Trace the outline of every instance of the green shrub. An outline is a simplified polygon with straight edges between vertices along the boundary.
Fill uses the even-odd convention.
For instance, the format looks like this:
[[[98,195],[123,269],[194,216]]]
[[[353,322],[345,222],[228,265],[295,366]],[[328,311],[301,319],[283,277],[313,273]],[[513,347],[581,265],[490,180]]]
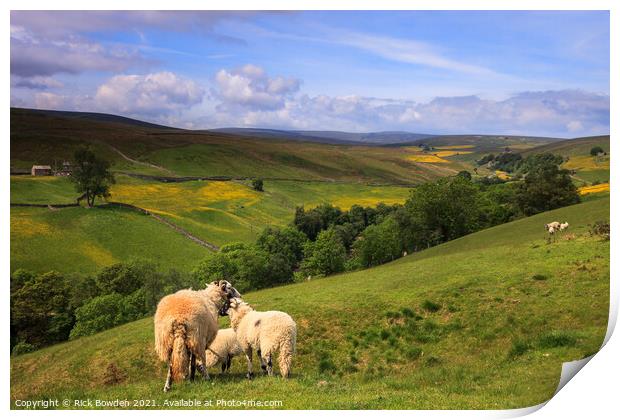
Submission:
[[[13,346],[11,353],[12,356],[15,356],[32,352],[38,349],[37,348],[37,347],[29,343],[22,341]]]

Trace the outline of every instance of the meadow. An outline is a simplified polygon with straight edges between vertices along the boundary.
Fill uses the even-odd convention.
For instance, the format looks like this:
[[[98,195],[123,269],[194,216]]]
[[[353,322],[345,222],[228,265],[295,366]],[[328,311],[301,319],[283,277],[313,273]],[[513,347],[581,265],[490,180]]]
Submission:
[[[58,209],[12,207],[11,212],[11,271],[21,268],[38,273],[54,270],[64,273],[93,273],[106,266],[133,258],[147,258],[158,262],[162,269],[174,268],[179,270],[188,271],[210,251],[186,238],[150,217],[131,210],[114,208],[88,208],[77,207]]]
[[[298,347],[291,380],[258,376],[254,381],[244,380],[245,362],[235,358],[230,376],[214,375],[210,381],[176,384],[168,396],[161,393],[166,369],[154,356],[151,317],[90,336],[11,358],[11,401],[44,398],[153,399],[159,405],[165,399],[217,399],[282,400],[284,408],[504,409],[535,405],[550,398],[558,383],[562,362],[581,358],[596,353],[606,332],[609,298],[609,242],[588,235],[588,224],[609,218],[609,198],[603,198],[533,216],[475,233],[372,269],[329,277],[246,294],[245,298],[259,310],[274,309],[287,311],[298,321]],[[567,220],[571,225],[569,232],[548,244],[542,226],[552,220]]]
[[[110,200],[139,206],[176,224],[199,238],[219,246],[237,241],[252,242],[266,226],[284,226],[292,222],[296,206],[315,207],[324,203],[331,203],[347,211],[352,205],[375,206],[380,202],[388,204],[403,203],[409,195],[410,188],[397,186],[381,186],[336,182],[265,181],[263,192],[254,191],[248,182],[232,181],[193,181],[178,183],[165,183],[138,179],[118,174],[117,183],[112,186]],[[127,210],[97,208],[89,209],[81,208],[57,209],[12,207],[11,212],[11,269],[24,268],[36,271],[54,269],[66,272],[80,271],[91,272],[125,257],[138,255],[155,260],[162,258],[164,267],[171,266],[177,257],[180,267],[190,268],[198,262],[197,256],[209,251],[200,247],[152,218],[137,213],[133,215]],[[11,176],[11,203],[63,204],[74,203],[77,195],[68,179],[61,177]],[[96,259],[94,237],[89,228],[111,233],[96,239],[101,258]],[[161,232],[152,246],[145,246],[150,232]],[[196,252],[183,252],[184,244]],[[60,250],[56,243],[65,243]],[[163,256],[167,250],[171,251],[168,257]],[[133,226],[127,226],[135,221],[140,222]],[[162,243],[170,244],[161,248]]]

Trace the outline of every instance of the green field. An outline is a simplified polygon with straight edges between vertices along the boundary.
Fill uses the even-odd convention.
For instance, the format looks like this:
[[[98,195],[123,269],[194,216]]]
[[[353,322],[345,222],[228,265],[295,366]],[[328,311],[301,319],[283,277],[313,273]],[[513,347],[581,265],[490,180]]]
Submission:
[[[562,362],[593,354],[600,346],[606,331],[609,299],[609,243],[587,235],[587,225],[598,220],[609,220],[609,199],[599,199],[526,218],[479,232],[375,268],[247,294],[244,298],[260,310],[275,309],[288,311],[298,323],[298,347],[291,380],[260,376],[251,382],[244,379],[245,361],[234,359],[232,374],[205,382],[175,384],[167,399],[282,399],[284,408],[506,409],[530,406],[549,400],[557,386]],[[11,358],[11,403],[18,399],[153,399],[162,404],[165,368],[154,356],[152,319],[148,318],[88,337],[46,348],[30,354]],[[570,221],[570,231],[556,242],[547,245],[542,225],[553,220]]]
[[[105,266],[135,258],[147,258],[157,262],[163,270],[172,268],[188,271],[210,251],[193,242],[150,217],[131,210],[104,208],[96,208],[88,209],[79,207],[50,210],[46,208],[32,208],[12,207],[11,212],[11,271],[22,268],[35,272],[44,272],[55,270],[64,273],[93,273]]]
[[[253,241],[266,226],[284,226],[292,221],[296,205],[303,205],[310,208],[323,203],[331,203],[345,209],[354,204],[373,206],[380,202],[388,204],[403,203],[409,195],[410,188],[393,186],[373,186],[349,183],[319,182],[265,181],[264,192],[256,192],[246,183],[227,181],[194,181],[179,183],[166,183],[147,181],[120,175],[112,188],[110,200],[131,204],[144,208],[174,223],[200,238],[219,246],[236,241]],[[163,243],[172,238],[169,257],[164,259],[166,267],[177,259],[180,266],[186,268],[196,264],[195,254],[182,252],[184,241],[194,249],[195,244],[151,218],[137,214],[131,218],[127,211],[120,212],[102,209],[27,209],[13,207],[11,213],[11,269],[24,268],[35,271],[53,269],[64,271],[94,271],[124,256],[138,254],[145,258],[157,260],[161,258],[160,246],[143,246],[126,249],[126,241],[143,244],[150,235],[144,236],[146,230],[162,232],[163,237],[156,240]],[[75,202],[76,193],[67,178],[57,177],[11,176],[11,203],[63,204]],[[93,241],[91,229],[116,232],[97,242],[97,248],[113,257],[99,259],[87,258],[84,250]],[[32,233],[30,228],[21,228],[27,223],[45,226]],[[62,252],[52,252],[61,241],[67,243]],[[133,220],[141,221],[134,229],[126,227]],[[172,247],[173,242],[178,250]]]

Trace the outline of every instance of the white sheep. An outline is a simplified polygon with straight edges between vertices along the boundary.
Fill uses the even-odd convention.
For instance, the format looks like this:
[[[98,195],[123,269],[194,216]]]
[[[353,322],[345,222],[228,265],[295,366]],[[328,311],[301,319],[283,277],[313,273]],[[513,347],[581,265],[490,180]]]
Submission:
[[[254,310],[249,304],[238,298],[234,298],[230,300],[228,313],[232,326],[236,333],[238,342],[246,356],[248,366],[247,379],[253,378],[252,352],[255,348],[261,363],[261,367],[269,376],[273,376],[272,356],[278,351],[278,363],[282,377],[288,378],[290,374],[293,355],[295,351],[297,331],[296,323],[288,314],[278,311],[259,312]]]
[[[196,361],[200,362],[199,367],[203,376],[208,377],[203,361],[207,347],[213,341],[219,328],[217,322],[218,314],[231,298],[240,296],[230,283],[224,281],[209,283],[205,289],[197,291],[186,289],[164,297],[159,301],[154,318],[155,340],[155,349],[160,359],[168,364],[168,373],[163,392],[169,391],[173,380],[177,381],[186,378],[189,369],[190,380],[194,379]]]
[[[560,222],[554,221],[553,222],[546,224],[545,225],[545,230],[548,231],[551,226],[554,230],[558,230],[560,227]]]
[[[231,328],[220,329],[212,343],[209,346],[206,351],[205,360],[206,368],[214,367],[217,363],[221,363],[221,369],[223,373],[230,369],[232,358],[243,353],[242,349],[237,340],[236,332]]]
[[[560,224],[559,229],[560,231],[564,231],[564,230],[568,229],[569,225],[568,221]]]

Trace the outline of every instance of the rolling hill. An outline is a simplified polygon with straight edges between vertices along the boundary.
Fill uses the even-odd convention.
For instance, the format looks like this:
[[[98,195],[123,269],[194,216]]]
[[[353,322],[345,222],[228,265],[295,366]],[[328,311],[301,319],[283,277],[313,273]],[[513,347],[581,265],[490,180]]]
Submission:
[[[566,160],[562,165],[563,168],[568,169],[574,172],[574,178],[578,185],[587,185],[610,182],[610,135],[605,136],[599,136],[571,139],[540,146],[528,150],[523,153],[525,156],[538,153],[551,153],[563,156]],[[590,150],[596,146],[600,146],[606,152],[606,156],[596,157],[590,155]]]
[[[298,346],[291,380],[259,376],[251,382],[243,378],[246,362],[235,358],[231,375],[217,376],[206,382],[176,384],[170,394],[161,393],[166,368],[155,358],[151,317],[100,333],[11,358],[11,407],[17,399],[55,399],[154,400],[157,409],[167,400],[282,400],[282,408],[383,409],[508,409],[534,405],[550,399],[558,383],[562,362],[582,358],[598,351],[607,327],[609,296],[609,243],[587,233],[587,225],[595,221],[609,219],[609,198],[596,200],[548,212],[475,233],[379,267],[251,293],[244,297],[259,310],[276,309],[290,313],[298,322]],[[543,224],[552,220],[568,220],[571,225],[569,233],[550,245],[544,240]]]
[[[169,176],[224,176],[241,178],[260,177],[268,179],[330,180],[385,184],[413,184],[456,173],[463,165],[458,162],[432,166],[411,162],[406,159],[402,150],[367,146],[337,145],[243,136],[214,132],[155,128],[113,119],[106,120],[69,117],[59,114],[11,108],[11,170],[27,170],[34,164],[59,164],[64,160],[70,160],[78,147],[88,145],[101,156],[112,162],[114,170],[146,174]]]
[[[238,241],[251,242],[266,226],[284,226],[292,221],[296,206],[303,205],[309,208],[325,203],[331,203],[347,210],[353,204],[373,206],[380,202],[391,204],[404,202],[409,195],[410,188],[395,186],[370,186],[350,183],[322,182],[265,181],[265,192],[256,192],[246,183],[227,181],[196,181],[169,183],[138,179],[124,175],[117,175],[117,183],[112,186],[110,200],[138,206],[184,229],[198,238],[218,246]],[[190,269],[209,251],[204,249],[152,218],[122,210],[112,210],[104,207],[56,209],[11,207],[11,271],[22,268],[38,272],[54,269],[63,272],[76,272],[91,273],[113,262],[137,256],[161,262],[164,268],[174,266],[176,260],[180,268]],[[73,204],[78,194],[66,177],[52,177],[11,176],[11,203],[54,204]],[[109,257],[97,259],[91,250],[95,248]],[[182,252],[186,243],[191,252]],[[156,234],[151,245],[147,239]],[[56,243],[65,243],[61,248],[56,248]]]

